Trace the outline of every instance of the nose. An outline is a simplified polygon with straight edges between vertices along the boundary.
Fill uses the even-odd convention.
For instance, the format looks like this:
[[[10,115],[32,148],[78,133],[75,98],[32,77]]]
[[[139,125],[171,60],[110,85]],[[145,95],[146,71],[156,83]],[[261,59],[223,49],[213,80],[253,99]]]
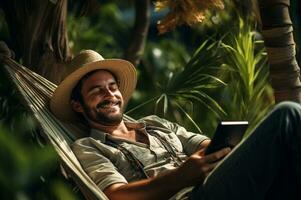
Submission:
[[[103,91],[104,98],[105,97],[114,97],[114,92],[109,89],[110,88],[105,88]]]

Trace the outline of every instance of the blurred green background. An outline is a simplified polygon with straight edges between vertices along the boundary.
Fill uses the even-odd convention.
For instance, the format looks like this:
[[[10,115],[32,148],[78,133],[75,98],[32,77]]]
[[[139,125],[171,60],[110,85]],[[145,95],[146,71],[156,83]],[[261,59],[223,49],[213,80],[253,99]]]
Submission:
[[[126,114],[136,119],[146,115],[155,114],[179,123],[191,131],[202,133],[211,137],[219,120],[247,120],[251,123],[248,134],[256,124],[268,111],[274,103],[273,92],[268,82],[268,67],[266,54],[258,26],[247,1],[226,1],[224,10],[217,12],[207,12],[207,18],[203,23],[192,27],[184,26],[177,27],[174,31],[162,35],[158,35],[155,23],[165,14],[152,11],[149,32],[141,62],[137,67],[138,75],[138,86],[126,110]],[[60,171],[59,159],[52,147],[46,144],[31,115],[20,102],[16,89],[10,82],[1,65],[0,80],[0,185],[1,192],[0,199],[84,199],[73,182],[64,179]],[[134,14],[133,5],[127,1],[98,1],[101,5],[97,12],[83,16],[79,16],[75,7],[69,6],[67,20],[69,44],[74,55],[83,49],[93,49],[102,54],[105,58],[122,57],[127,46],[134,20]],[[297,1],[291,1],[291,15],[294,23],[295,37],[297,44],[297,56],[300,61],[301,56],[300,52],[301,24]],[[0,40],[8,41],[9,33],[4,17],[0,11]]]

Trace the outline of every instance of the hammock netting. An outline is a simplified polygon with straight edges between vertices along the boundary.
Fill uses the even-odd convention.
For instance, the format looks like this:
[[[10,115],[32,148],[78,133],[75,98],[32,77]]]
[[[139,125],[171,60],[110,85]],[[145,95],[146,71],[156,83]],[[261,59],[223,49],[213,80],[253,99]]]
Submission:
[[[37,121],[46,139],[52,144],[62,161],[62,166],[64,170],[75,182],[87,199],[92,199],[109,200],[105,195],[90,178],[85,172],[71,149],[70,146],[77,138],[82,137],[90,130],[70,124],[64,123],[58,120],[51,112],[48,105],[50,99],[57,86],[53,83],[36,73],[9,58],[4,57],[3,60],[4,66],[13,82],[14,82],[18,90],[25,101],[24,104],[29,107]]]

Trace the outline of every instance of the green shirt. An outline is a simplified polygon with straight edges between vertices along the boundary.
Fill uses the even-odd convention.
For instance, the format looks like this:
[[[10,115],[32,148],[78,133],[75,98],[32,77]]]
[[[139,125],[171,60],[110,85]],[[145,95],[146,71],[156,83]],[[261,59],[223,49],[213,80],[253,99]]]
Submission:
[[[79,139],[72,145],[72,149],[79,160],[83,168],[91,178],[98,186],[102,190],[115,183],[126,183],[139,180],[139,178],[126,157],[120,150],[106,144],[106,138],[108,137],[116,143],[124,147],[134,155],[144,166],[144,170],[150,178],[158,175],[163,172],[173,169],[179,166],[179,160],[185,161],[189,155],[198,150],[201,142],[208,138],[202,135],[189,132],[184,128],[175,123],[172,123],[156,116],[149,116],[137,121],[137,123],[125,122],[126,126],[130,128],[138,129],[141,133],[146,134],[149,140],[149,145],[143,143],[130,141],[125,139],[111,137],[108,133],[93,129],[91,133],[90,137]],[[171,155],[164,147],[158,138],[147,133],[146,126],[171,144],[179,159],[172,159]],[[175,195],[172,199],[183,199],[187,198],[187,192],[191,191],[191,188],[186,188]]]

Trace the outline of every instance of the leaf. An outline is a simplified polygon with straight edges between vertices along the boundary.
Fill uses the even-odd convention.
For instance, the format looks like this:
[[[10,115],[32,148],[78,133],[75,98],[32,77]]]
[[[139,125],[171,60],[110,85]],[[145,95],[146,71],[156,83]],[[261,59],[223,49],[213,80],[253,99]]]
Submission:
[[[164,117],[166,115],[168,108],[168,98],[166,94],[164,94],[164,109],[163,107],[164,113]]]
[[[195,126],[201,135],[202,133],[202,131],[192,118],[185,110],[185,108],[184,110],[182,106],[180,106],[177,102],[176,104],[189,120],[194,126],[194,128]]]
[[[149,100],[141,104],[140,104],[133,108],[127,111],[125,114],[127,114],[127,115],[144,106],[150,103],[155,101],[158,97],[157,95],[156,97],[152,98]]]
[[[155,111],[156,115],[158,112],[158,108],[160,101],[164,98],[164,94],[162,94],[157,100],[155,104]]]

